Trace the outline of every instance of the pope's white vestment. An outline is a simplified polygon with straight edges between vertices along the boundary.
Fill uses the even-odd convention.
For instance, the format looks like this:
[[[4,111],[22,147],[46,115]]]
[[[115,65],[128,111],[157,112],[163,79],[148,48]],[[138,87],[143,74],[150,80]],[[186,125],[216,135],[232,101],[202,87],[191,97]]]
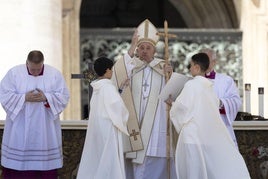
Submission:
[[[197,76],[190,80],[186,83],[181,93],[172,105],[170,113],[171,120],[179,134],[176,150],[175,158],[177,178],[182,179],[249,179],[250,177],[246,165],[242,156],[237,149],[230,136],[220,116],[218,109],[219,101],[214,91],[212,82],[201,76]]]
[[[137,115],[141,132],[141,136],[144,148],[144,149],[136,152],[136,158],[132,159],[134,171],[133,175],[135,179],[152,178],[167,178],[167,154],[166,150],[167,146],[166,144],[167,132],[167,118],[166,113],[167,107],[165,102],[159,99],[159,95],[165,84],[165,76],[163,71],[163,67],[165,63],[164,60],[155,58],[148,64],[137,58],[131,58],[128,54],[124,54],[124,61],[127,74],[130,79],[131,90],[135,107],[135,111]],[[174,160],[172,148],[170,149],[171,161],[170,168],[171,178],[175,178]],[[128,166],[127,173],[128,178],[132,178],[131,173]]]
[[[212,80],[214,84],[214,90],[216,93],[218,97],[222,102],[224,106],[225,112],[227,114],[221,114],[221,117],[225,124],[235,144],[237,145],[236,137],[234,131],[233,127],[233,123],[240,108],[242,104],[241,98],[240,98],[238,90],[234,81],[231,77],[224,74],[218,73],[216,73],[215,78],[216,79]]]
[[[118,91],[115,87],[111,80],[107,79],[100,79],[92,82],[93,92],[90,103],[90,111],[87,132],[82,155],[77,177],[77,179],[124,179],[125,177],[124,161],[123,150],[122,137],[122,133],[128,135],[127,128],[127,122],[129,113]]]
[[[63,77],[59,71],[48,65],[44,65],[43,75],[35,76],[29,75],[25,64],[16,66],[9,70],[2,80],[0,86],[0,101],[7,114],[6,118],[2,144],[1,159],[1,163],[4,167],[17,170],[49,170],[61,168],[63,164],[62,147],[62,138],[60,121],[59,116],[66,106],[69,99],[69,94]],[[43,102],[25,102],[25,93],[38,88],[43,91],[47,99],[49,106]]]

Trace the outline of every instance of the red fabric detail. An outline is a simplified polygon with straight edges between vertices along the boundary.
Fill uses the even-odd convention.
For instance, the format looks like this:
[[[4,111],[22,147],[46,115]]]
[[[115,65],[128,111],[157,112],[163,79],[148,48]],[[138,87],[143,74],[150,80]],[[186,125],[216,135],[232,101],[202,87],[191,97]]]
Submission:
[[[44,105],[46,108],[50,108],[50,106],[48,102],[45,102]]]
[[[225,108],[224,107],[220,109],[219,108],[220,114],[226,114]]]

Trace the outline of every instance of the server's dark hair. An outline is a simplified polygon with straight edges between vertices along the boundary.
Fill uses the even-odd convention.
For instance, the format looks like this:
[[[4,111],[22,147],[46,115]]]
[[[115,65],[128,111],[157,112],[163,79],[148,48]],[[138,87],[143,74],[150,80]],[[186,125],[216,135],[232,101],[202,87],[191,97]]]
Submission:
[[[209,65],[210,61],[209,63],[209,58],[207,54],[205,53],[198,53],[194,55],[191,57],[191,58],[193,62],[194,63],[199,65],[201,69],[202,72],[204,72],[208,69]]]
[[[111,59],[104,57],[100,57],[96,59],[94,63],[94,67],[95,73],[99,76],[103,76],[105,73],[107,69],[112,69],[113,65],[113,61]]]

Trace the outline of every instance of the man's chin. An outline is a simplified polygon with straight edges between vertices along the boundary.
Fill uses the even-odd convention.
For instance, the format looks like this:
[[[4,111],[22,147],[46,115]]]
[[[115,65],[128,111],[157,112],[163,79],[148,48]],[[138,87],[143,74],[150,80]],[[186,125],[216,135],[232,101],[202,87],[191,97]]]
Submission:
[[[148,61],[148,58],[146,57],[141,57],[139,58],[143,61]]]

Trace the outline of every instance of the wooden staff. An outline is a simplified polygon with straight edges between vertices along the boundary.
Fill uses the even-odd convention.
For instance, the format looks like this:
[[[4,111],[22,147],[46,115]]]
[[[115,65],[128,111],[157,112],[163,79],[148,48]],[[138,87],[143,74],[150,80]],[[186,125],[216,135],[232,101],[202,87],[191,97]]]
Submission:
[[[166,112],[167,126],[167,133],[166,140],[167,140],[166,144],[167,162],[167,179],[170,179],[170,144],[171,144],[170,139],[171,141],[170,134],[171,134],[170,129],[171,131],[170,123],[170,119],[169,115],[170,109],[170,105],[167,105],[166,109],[167,113]],[[164,55],[165,65],[168,65],[169,63],[169,57],[168,40],[170,38],[174,38],[177,36],[173,34],[168,34],[168,24],[166,20],[164,22],[164,32],[162,33],[157,33],[160,37],[164,37],[165,44],[165,48]],[[170,77],[171,73],[166,72],[165,74],[166,84]]]

